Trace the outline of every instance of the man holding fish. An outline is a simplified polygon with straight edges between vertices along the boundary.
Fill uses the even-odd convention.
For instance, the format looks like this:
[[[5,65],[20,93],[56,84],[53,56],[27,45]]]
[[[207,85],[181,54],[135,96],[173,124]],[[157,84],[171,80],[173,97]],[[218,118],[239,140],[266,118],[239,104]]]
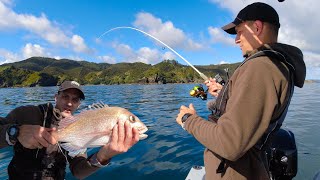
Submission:
[[[125,109],[117,107],[107,107],[104,105],[98,104],[94,106],[95,110],[88,110],[77,115],[73,116],[73,114],[85,98],[83,91],[79,83],[72,81],[65,81],[60,86],[58,92],[55,96],[55,101],[56,105],[54,109],[50,103],[37,106],[25,106],[19,107],[10,112],[6,118],[1,118],[0,123],[0,148],[10,145],[14,146],[14,156],[8,167],[8,171],[9,179],[64,179],[66,165],[68,162],[72,174],[77,178],[82,179],[88,176],[100,168],[108,165],[112,157],[127,151],[142,138],[147,136],[143,134],[147,129],[144,124],[134,115]],[[87,158],[86,147],[99,147],[102,146],[98,152]]]

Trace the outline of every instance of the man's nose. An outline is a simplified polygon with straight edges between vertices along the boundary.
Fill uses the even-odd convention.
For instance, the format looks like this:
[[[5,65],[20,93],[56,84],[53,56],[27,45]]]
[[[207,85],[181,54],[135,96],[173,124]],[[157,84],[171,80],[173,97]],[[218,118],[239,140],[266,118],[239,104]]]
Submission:
[[[235,42],[236,44],[240,43],[240,39],[238,33],[235,38]]]
[[[72,104],[72,98],[68,98],[67,100],[67,104],[68,106],[72,106],[73,102]]]

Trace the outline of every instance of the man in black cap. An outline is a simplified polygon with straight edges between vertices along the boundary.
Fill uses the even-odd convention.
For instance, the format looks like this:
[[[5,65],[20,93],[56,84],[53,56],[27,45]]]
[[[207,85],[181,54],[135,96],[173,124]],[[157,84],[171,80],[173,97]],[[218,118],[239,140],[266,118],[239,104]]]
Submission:
[[[98,152],[88,157],[85,151],[73,157],[69,156],[65,150],[53,145],[57,143],[51,132],[56,130],[60,120],[64,117],[71,116],[76,110],[85,96],[79,83],[75,81],[64,81],[60,86],[55,97],[55,108],[51,103],[43,104],[36,106],[21,106],[11,111],[6,117],[0,119],[0,149],[12,144],[14,151],[14,155],[8,167],[8,171],[9,179],[55,179],[59,180],[65,179],[65,171],[68,160],[70,170],[75,177],[82,179],[93,173],[100,168],[108,165],[111,158],[116,155],[125,152],[139,141],[139,133],[135,128],[131,128],[130,124],[127,122],[123,124],[119,123],[115,128],[111,137],[110,143],[100,148]],[[117,138],[121,136],[122,138]]]
[[[206,147],[204,154],[204,160],[206,172],[206,179],[234,179],[238,180],[245,179],[250,179],[254,180],[263,179],[270,179],[268,164],[265,151],[272,136],[280,127],[285,117],[292,94],[293,94],[293,86],[302,87],[305,79],[306,70],[302,52],[296,47],[284,44],[277,43],[278,32],[280,26],[278,14],[272,7],[264,3],[257,2],[249,5],[240,11],[234,21],[222,27],[223,30],[230,34],[236,34],[235,41],[239,46],[245,59],[242,63],[235,71],[228,81],[223,87],[213,79],[205,81],[210,94],[217,97],[215,103],[209,104],[209,108],[212,112],[207,121],[197,115],[194,107],[191,103],[189,107],[181,106],[180,111],[176,119],[177,123],[181,125],[201,143]]]

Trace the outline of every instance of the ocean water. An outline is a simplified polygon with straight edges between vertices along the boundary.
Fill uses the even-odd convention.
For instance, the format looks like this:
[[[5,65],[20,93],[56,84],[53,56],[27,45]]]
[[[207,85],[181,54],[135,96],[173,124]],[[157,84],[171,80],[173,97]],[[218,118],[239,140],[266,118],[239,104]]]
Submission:
[[[194,84],[167,84],[165,85],[139,85],[85,86],[86,100],[81,103],[80,110],[95,102],[101,101],[112,106],[120,106],[128,109],[135,114],[149,127],[148,138],[139,142],[126,153],[117,156],[113,158],[109,166],[101,169],[86,179],[90,179],[141,180],[164,180],[162,179],[170,180],[185,179],[190,169],[194,165],[203,165],[203,153],[204,147],[200,144],[190,135],[174,122],[181,105],[186,105],[193,103],[199,115],[206,119],[208,112],[206,105],[206,101],[189,96],[189,91],[193,88]],[[296,88],[283,128],[290,129],[295,135],[298,151],[298,173],[295,179],[312,179],[316,172],[320,171],[320,125],[319,121],[320,117],[319,109],[320,105],[320,83],[306,83],[303,89]],[[54,103],[54,95],[58,87],[34,87],[32,88],[10,88],[0,89],[0,116],[5,116],[14,108],[22,105],[37,104],[48,102]],[[9,147],[0,149],[0,179],[7,179],[7,175],[6,168],[12,157],[12,149]],[[66,179],[75,179],[68,169]],[[89,149],[89,154],[96,152],[99,148]]]

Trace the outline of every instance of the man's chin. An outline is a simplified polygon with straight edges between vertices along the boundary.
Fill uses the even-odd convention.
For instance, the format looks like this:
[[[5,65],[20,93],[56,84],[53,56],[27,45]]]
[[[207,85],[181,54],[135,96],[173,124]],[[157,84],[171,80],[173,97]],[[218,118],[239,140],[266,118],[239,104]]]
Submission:
[[[72,115],[71,111],[64,111],[60,114],[64,117],[68,117]]]

